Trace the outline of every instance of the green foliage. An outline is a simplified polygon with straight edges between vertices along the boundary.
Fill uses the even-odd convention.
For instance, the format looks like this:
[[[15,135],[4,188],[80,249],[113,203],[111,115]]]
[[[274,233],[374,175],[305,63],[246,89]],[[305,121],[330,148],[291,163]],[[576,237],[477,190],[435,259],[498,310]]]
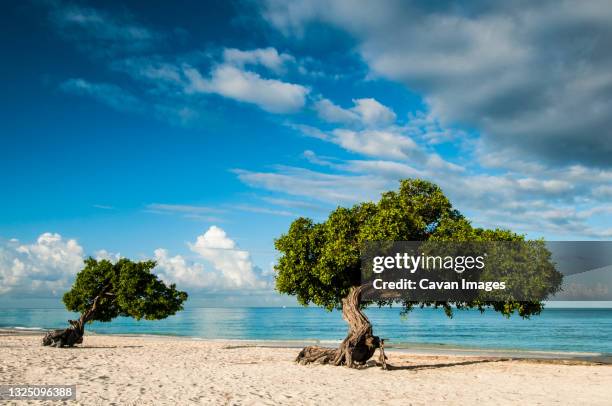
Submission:
[[[121,259],[114,264],[107,260],[98,261],[92,258],[84,260],[86,266],[78,273],[72,289],[64,294],[63,300],[68,310],[90,315],[86,321],[109,321],[118,316],[132,317],[138,319],[156,320],[165,318],[183,309],[182,303],[187,299],[187,293],[177,290],[174,284],[168,286],[154,275],[151,271],[156,265],[154,261],[134,262],[128,259]],[[91,312],[97,297],[95,311]]]
[[[326,221],[318,224],[307,218],[298,218],[291,225],[288,232],[275,241],[275,247],[281,254],[276,265],[276,288],[279,292],[297,296],[298,302],[303,305],[314,304],[331,310],[339,306],[351,287],[359,285],[361,249],[366,241],[524,241],[524,237],[507,230],[489,230],[472,227],[469,221],[455,209],[439,187],[429,182],[417,179],[401,180],[399,190],[383,193],[379,203],[362,203],[349,208],[339,207],[331,213]],[[489,302],[476,300],[468,302],[403,302],[403,307],[406,312],[417,306],[431,306],[444,309],[447,315],[452,316],[452,309],[477,308],[481,310],[491,308],[508,316],[515,312],[524,318],[542,311],[541,301],[522,302],[511,300]],[[541,263],[548,263],[551,268],[552,288],[538,293],[543,301],[547,295],[558,291],[562,276],[556,272],[543,245],[535,244],[529,254],[537,253]],[[383,305],[390,303],[377,303]]]

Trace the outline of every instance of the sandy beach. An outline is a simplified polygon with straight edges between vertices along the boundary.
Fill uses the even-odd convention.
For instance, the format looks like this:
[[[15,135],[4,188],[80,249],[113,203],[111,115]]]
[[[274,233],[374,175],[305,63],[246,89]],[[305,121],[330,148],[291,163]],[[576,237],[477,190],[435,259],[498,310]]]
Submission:
[[[207,341],[161,337],[136,337],[87,335],[82,346],[70,349],[47,348],[40,345],[40,334],[15,334],[5,333],[0,336],[0,384],[77,384],[77,404],[91,405],[128,404],[209,404],[232,405],[289,404],[389,404],[393,405],[470,404],[572,404],[609,405],[612,398],[612,366],[556,360],[547,361],[506,359],[469,356],[428,355],[391,352],[388,357],[393,370],[384,371],[373,365],[359,370],[321,365],[301,366],[293,362],[297,352],[295,348],[272,348],[226,341]]]

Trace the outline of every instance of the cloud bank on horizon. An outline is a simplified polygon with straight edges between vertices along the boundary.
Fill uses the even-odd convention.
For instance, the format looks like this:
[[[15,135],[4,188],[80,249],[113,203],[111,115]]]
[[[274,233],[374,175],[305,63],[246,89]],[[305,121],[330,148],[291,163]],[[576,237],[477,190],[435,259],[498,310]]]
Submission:
[[[270,286],[270,276],[254,265],[248,252],[240,249],[234,241],[228,237],[224,230],[216,226],[211,226],[206,232],[199,236],[193,244],[188,244],[191,251],[196,254],[196,259],[188,259],[181,255],[171,255],[167,249],[157,248],[151,257],[157,264],[153,271],[164,281],[197,292],[202,290],[215,291],[239,290],[244,291],[268,290]],[[83,268],[84,250],[75,239],[66,239],[56,233],[43,233],[33,243],[29,244],[13,239],[0,246],[0,295],[9,294],[13,296],[44,295],[60,296],[69,289],[77,273]],[[105,250],[99,250],[91,256],[98,260],[108,260],[114,263],[121,258],[121,253],[110,253]]]
[[[138,8],[123,11],[80,3],[52,2],[41,5],[49,30],[98,67],[95,75],[84,69],[66,69],[52,87],[77,103],[85,99],[125,115],[197,131],[210,128],[214,120],[232,121],[245,111],[271,123],[279,131],[277,158],[225,167],[241,185],[241,193],[255,195],[252,202],[228,201],[207,208],[184,204],[147,203],[144,212],[177,215],[211,223],[222,222],[236,212],[287,218],[303,215],[320,218],[333,207],[377,198],[382,191],[395,188],[400,178],[419,177],[438,183],[458,208],[482,227],[505,227],[537,237],[604,239],[612,238],[612,52],[612,9],[607,2],[596,0],[583,2],[555,1],[498,3],[466,2],[315,0],[246,2],[221,31],[243,23],[254,36],[206,41],[186,28],[152,24]],[[150,256],[159,262],[157,270],[164,279],[198,289],[270,289],[269,278],[222,228],[211,226],[186,248],[197,260],[161,247]],[[44,233],[32,244],[11,240],[0,245],[0,293],[61,291],[80,267],[84,250],[77,242],[54,233]],[[297,153],[294,145],[306,146]]]

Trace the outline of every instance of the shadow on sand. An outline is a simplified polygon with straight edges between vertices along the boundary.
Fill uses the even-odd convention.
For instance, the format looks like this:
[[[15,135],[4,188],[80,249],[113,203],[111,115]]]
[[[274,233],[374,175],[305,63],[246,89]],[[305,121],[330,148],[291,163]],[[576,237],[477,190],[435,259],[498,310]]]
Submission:
[[[90,349],[107,349],[126,348],[142,348],[145,346],[139,345],[131,345],[101,346],[92,346],[86,345],[84,346],[75,346],[70,348],[75,349],[79,349],[83,350]],[[66,349],[68,348],[63,348]]]
[[[395,365],[387,364],[387,370],[391,371],[400,370],[420,370],[433,369],[446,368],[458,366],[463,366],[484,363],[501,362],[510,361],[510,358],[503,358],[499,359],[494,359],[472,360],[457,362],[440,363],[432,364],[399,365],[401,366]],[[376,362],[377,363],[369,363],[365,368],[376,367],[380,367],[380,364]]]

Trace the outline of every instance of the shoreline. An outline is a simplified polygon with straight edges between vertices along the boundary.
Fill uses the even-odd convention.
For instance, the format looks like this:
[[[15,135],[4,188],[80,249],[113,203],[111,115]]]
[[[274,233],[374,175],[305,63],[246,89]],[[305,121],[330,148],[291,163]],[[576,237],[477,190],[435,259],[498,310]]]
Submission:
[[[594,352],[556,351],[481,348],[453,346],[441,344],[431,345],[416,343],[415,344],[385,345],[385,352],[404,355],[442,357],[446,356],[467,358],[474,357],[485,359],[497,360],[501,359],[505,360],[561,363],[581,365],[612,365],[612,354],[605,354]],[[340,344],[341,340],[290,340],[256,339],[205,338],[193,336],[158,334],[99,333],[86,331],[84,338],[91,337],[113,337],[138,338],[156,340],[173,340],[231,344],[238,348],[300,349],[306,346],[315,345],[333,348]],[[8,335],[41,337],[49,329],[33,328],[0,328],[0,337]]]

